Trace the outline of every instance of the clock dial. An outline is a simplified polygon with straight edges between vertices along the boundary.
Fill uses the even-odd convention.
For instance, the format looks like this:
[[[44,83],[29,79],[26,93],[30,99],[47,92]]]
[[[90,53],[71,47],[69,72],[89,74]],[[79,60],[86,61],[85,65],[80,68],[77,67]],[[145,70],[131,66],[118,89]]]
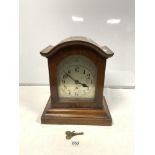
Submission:
[[[93,62],[86,57],[78,55],[73,55],[75,56],[70,56],[62,60],[58,67],[58,94],[60,98],[65,98],[70,99],[68,98],[74,99],[72,98],[81,99],[94,99],[95,97],[96,76],[96,67]]]

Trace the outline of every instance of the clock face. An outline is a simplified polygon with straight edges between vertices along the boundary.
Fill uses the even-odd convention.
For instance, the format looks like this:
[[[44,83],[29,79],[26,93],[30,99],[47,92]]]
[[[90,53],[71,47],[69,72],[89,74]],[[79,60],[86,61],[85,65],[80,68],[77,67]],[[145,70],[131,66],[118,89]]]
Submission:
[[[79,55],[75,55],[73,56],[68,56],[67,58],[63,59],[60,63],[58,67],[57,78],[58,76],[58,94],[60,98],[75,99],[94,99],[95,97],[96,78],[96,67],[92,61],[86,57],[84,56]]]

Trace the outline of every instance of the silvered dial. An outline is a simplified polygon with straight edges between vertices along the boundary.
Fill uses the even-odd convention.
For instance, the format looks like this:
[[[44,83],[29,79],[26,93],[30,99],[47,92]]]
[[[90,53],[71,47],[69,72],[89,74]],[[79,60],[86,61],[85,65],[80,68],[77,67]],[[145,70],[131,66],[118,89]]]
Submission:
[[[73,55],[75,56],[70,56],[66,58],[59,64],[58,69],[58,94],[60,98],[69,98],[74,99],[72,98],[81,99],[93,99],[95,98],[95,94],[96,76],[96,67],[93,62],[89,59],[83,56],[77,55]]]

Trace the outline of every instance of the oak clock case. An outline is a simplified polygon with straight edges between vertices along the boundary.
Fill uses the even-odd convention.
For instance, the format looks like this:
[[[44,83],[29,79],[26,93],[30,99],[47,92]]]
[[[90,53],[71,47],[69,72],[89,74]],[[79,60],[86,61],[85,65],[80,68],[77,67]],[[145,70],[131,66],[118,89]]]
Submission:
[[[73,124],[102,125],[112,125],[112,119],[104,96],[103,95],[104,81],[105,75],[106,59],[112,56],[113,52],[106,46],[102,47],[98,46],[95,42],[85,37],[71,37],[66,39],[54,47],[50,45],[39,53],[43,56],[47,57],[48,61],[49,76],[50,88],[50,97],[45,108],[41,117],[41,123],[48,124]]]

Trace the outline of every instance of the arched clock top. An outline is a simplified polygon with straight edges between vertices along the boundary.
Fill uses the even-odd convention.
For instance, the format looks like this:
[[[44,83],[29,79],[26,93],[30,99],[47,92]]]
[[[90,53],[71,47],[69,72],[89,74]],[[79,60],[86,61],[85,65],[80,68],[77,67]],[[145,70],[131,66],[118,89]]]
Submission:
[[[62,41],[58,44],[56,46],[52,46],[50,45],[44,49],[40,52],[41,55],[48,58],[52,56],[60,50],[66,47],[72,47],[76,46],[87,47],[94,50],[100,55],[104,58],[106,58],[106,59],[113,56],[115,54],[106,46],[100,46],[95,42],[92,40],[85,37],[70,37]]]

